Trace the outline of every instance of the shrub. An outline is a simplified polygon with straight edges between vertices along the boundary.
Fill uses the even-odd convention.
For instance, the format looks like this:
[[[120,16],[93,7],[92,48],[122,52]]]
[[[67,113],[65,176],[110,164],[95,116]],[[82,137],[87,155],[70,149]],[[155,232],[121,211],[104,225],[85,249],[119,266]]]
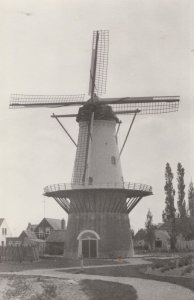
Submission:
[[[193,269],[192,266],[193,265],[190,265],[186,267],[181,273],[182,276],[188,273],[191,273]]]

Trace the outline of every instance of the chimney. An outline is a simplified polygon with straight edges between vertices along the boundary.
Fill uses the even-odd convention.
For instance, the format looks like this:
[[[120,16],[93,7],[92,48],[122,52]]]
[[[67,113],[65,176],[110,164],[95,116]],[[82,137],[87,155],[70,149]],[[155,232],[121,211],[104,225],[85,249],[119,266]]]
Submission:
[[[65,220],[63,218],[61,221],[61,229],[64,230],[65,230]]]

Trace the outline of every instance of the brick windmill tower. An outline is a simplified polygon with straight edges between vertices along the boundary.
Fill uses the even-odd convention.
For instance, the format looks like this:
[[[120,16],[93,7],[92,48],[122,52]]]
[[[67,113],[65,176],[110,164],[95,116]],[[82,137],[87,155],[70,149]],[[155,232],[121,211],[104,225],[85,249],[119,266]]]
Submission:
[[[49,197],[53,197],[68,215],[67,236],[65,253],[66,257],[76,258],[82,255],[86,257],[127,257],[133,254],[133,248],[130,231],[130,227],[128,215],[141,199],[152,194],[152,188],[146,185],[128,182],[124,182],[121,166],[120,158],[136,115],[165,113],[177,111],[179,103],[179,96],[151,97],[99,98],[106,91],[109,33],[105,30],[100,31],[94,31],[93,36],[89,91],[90,99],[84,102],[84,95],[53,96],[41,95],[12,95],[10,108],[29,107],[55,107],[80,106],[78,114],[70,114],[52,115],[62,127],[77,148],[71,184],[55,184],[45,187],[44,194]],[[119,151],[117,136],[121,121],[117,117],[121,114],[131,114],[133,118],[124,142]],[[65,128],[60,120],[67,117],[75,117],[79,127],[78,141],[76,143]]]

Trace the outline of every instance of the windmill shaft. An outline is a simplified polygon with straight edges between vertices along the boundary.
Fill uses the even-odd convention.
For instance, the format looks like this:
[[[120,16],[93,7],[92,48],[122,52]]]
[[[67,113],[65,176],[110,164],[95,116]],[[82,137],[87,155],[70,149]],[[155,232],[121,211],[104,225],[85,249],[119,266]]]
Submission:
[[[53,102],[54,103],[50,102],[46,102],[34,103],[21,103],[17,102],[19,103],[10,104],[10,108],[15,107],[29,107],[27,108],[33,107],[31,108],[36,107],[55,107],[72,106],[79,106],[84,104],[86,102],[82,102],[78,101],[79,102],[55,102],[57,103]]]
[[[155,97],[133,97],[115,98],[100,98],[100,103],[105,104],[117,104],[134,103],[145,103],[160,102],[162,103],[178,102],[180,101],[180,97],[178,96],[157,96]]]

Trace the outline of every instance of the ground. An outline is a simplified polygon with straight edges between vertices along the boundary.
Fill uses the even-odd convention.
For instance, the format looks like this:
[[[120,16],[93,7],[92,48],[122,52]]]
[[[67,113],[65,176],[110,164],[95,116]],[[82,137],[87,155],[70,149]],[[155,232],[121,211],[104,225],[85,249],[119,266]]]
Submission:
[[[182,300],[194,300],[194,281],[193,272],[190,265],[184,266],[178,266],[170,270],[167,266],[172,264],[172,258],[167,258],[163,259],[159,258],[137,258],[122,260],[84,260],[84,270],[81,266],[80,261],[67,261],[62,258],[58,258],[52,259],[48,258],[35,263],[12,263],[8,262],[0,263],[0,300],[14,299],[21,300],[45,300],[53,299],[60,300],[64,299],[79,300],[117,299],[128,300],[167,300],[171,299]],[[182,268],[181,273],[177,273],[176,269]],[[187,268],[189,272],[183,272],[183,268]],[[175,272],[169,274],[166,272]]]

